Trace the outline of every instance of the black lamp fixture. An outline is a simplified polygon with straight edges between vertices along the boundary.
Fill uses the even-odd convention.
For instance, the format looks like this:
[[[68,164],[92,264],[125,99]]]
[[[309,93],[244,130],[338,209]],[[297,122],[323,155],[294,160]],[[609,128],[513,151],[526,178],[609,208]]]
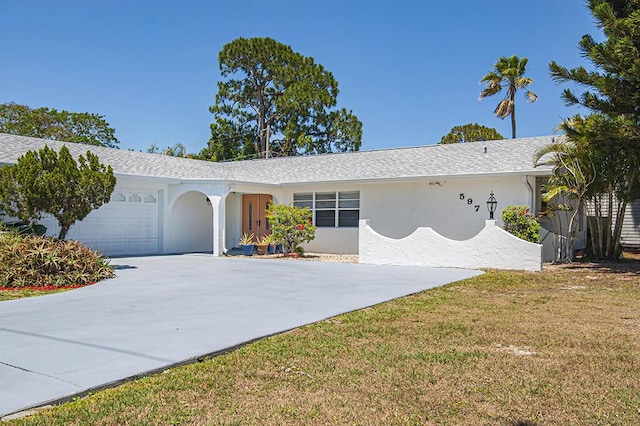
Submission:
[[[494,196],[494,195],[493,191],[491,191],[489,199],[487,201],[487,206],[489,213],[489,219],[492,220],[494,219],[494,213],[496,210],[497,202]]]
[[[206,201],[207,205],[211,206],[211,201],[209,197],[206,197]]]

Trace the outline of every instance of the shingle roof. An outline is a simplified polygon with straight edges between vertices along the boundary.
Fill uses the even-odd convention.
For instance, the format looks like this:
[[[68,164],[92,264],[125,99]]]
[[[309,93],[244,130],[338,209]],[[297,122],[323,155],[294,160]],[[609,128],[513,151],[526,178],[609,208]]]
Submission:
[[[535,152],[553,140],[551,136],[458,144],[438,145],[310,156],[303,156],[220,163],[211,162],[71,143],[66,144],[74,158],[89,150],[98,156],[101,162],[112,165],[115,174],[185,180],[219,180],[279,184],[373,180],[406,179],[477,176],[481,175],[536,174],[550,174],[550,166],[544,165],[534,166],[532,159]],[[37,150],[46,145],[57,150],[65,143],[60,142],[0,133],[0,163],[14,164],[27,150]]]

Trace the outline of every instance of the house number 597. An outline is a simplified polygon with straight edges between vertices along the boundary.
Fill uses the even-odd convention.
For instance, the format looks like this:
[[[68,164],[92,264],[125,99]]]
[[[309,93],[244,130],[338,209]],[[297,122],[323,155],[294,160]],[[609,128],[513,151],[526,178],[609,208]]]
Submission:
[[[466,198],[464,192],[459,194],[459,199],[461,200],[465,200],[465,197],[467,205],[471,206],[472,204],[475,211],[478,212],[480,206],[478,205],[473,205],[473,200],[470,198]]]

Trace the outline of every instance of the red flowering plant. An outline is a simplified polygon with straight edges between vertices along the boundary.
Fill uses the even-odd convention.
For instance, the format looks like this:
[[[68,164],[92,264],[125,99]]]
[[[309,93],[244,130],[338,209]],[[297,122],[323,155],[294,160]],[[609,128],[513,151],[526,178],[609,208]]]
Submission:
[[[535,243],[540,243],[540,232],[541,226],[537,221],[534,215],[529,211],[529,207],[525,205],[520,205],[516,206],[509,206],[504,209],[502,213],[503,229],[519,238]]]
[[[301,245],[312,241],[315,237],[316,228],[312,223],[312,211],[308,208],[299,208],[291,205],[277,204],[272,203],[267,207],[266,214],[271,228],[274,241],[283,243],[285,253],[297,253],[302,255],[304,251]]]

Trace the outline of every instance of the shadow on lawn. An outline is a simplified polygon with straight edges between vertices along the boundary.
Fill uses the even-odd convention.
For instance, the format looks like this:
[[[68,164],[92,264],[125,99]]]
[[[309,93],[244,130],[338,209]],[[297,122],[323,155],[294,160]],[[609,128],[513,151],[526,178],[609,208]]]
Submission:
[[[622,258],[618,261],[592,261],[587,259],[583,260],[578,260],[571,263],[557,266],[564,269],[585,270],[591,270],[595,272],[618,274],[631,274],[640,275],[640,251],[634,251],[636,252],[624,251]]]

